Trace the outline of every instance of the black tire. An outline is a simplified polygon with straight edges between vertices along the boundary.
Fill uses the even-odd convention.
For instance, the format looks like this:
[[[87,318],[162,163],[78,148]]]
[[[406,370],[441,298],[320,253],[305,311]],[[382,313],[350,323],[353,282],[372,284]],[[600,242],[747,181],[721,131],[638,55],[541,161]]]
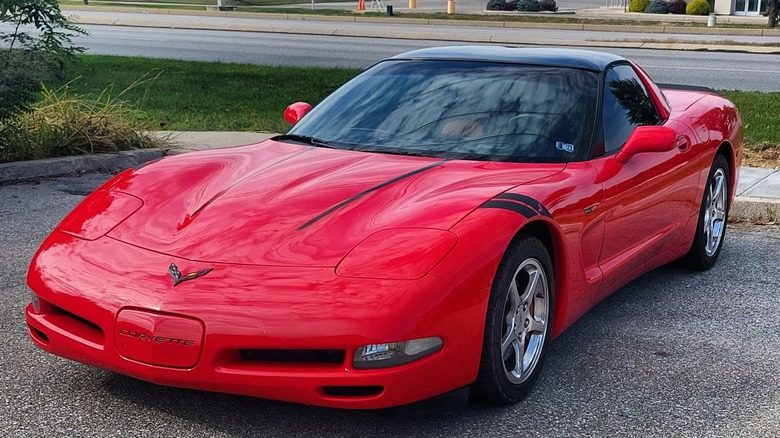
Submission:
[[[477,380],[471,388],[476,399],[495,404],[513,404],[523,399],[531,390],[539,376],[551,336],[554,308],[554,282],[552,264],[548,251],[539,239],[529,235],[520,234],[511,244],[500,263],[490,294],[487,311],[481,360]],[[518,357],[530,359],[527,368],[518,364]],[[511,286],[514,281],[518,293],[514,301]],[[537,280],[535,290],[531,290],[533,277]],[[502,340],[507,347],[502,348]],[[505,352],[511,356],[506,358]]]
[[[715,264],[722,248],[727,225],[728,209],[728,202],[730,198],[729,171],[728,163],[725,157],[720,154],[716,155],[709,173],[698,218],[696,233],[690,250],[680,261],[683,267],[694,270],[708,270]]]

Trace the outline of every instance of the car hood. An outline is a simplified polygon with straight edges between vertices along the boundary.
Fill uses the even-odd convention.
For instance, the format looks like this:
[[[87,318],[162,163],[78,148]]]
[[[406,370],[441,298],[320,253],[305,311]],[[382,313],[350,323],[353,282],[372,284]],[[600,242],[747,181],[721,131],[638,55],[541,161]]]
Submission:
[[[186,154],[167,158],[138,170],[111,188],[143,199],[143,207],[107,234],[112,238],[154,251],[198,261],[276,266],[334,266],[358,243],[379,230],[397,228],[425,228],[448,229],[474,209],[494,196],[510,188],[562,171],[564,164],[528,164],[446,160],[319,148],[269,140],[258,145]]]

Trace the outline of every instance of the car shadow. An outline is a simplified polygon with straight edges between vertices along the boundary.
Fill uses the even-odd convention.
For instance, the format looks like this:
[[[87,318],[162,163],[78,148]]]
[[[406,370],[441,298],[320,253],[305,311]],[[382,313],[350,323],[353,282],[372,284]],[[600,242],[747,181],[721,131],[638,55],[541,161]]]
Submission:
[[[527,429],[554,433],[554,426],[563,418],[583,416],[582,431],[605,418],[620,419],[636,416],[636,410],[623,405],[634,402],[651,403],[656,399],[667,400],[681,397],[681,382],[687,385],[686,374],[695,382],[711,371],[689,361],[690,354],[718,357],[718,346],[705,335],[700,342],[691,343],[686,340],[699,336],[701,320],[710,320],[722,307],[705,288],[697,287],[704,281],[712,281],[713,272],[693,272],[666,265],[635,280],[601,302],[552,343],[543,372],[535,388],[526,400],[513,406],[491,406],[474,402],[458,409],[411,411],[351,411],[308,406],[248,397],[164,387],[113,374],[104,383],[105,389],[114,396],[141,407],[140,411],[152,410],[196,424],[205,430],[232,436],[440,436],[490,433],[490,425],[525,418]],[[609,413],[602,413],[600,417],[586,410],[595,403],[613,405]],[[719,263],[722,269],[728,269],[733,260],[725,250]],[[536,414],[528,419],[529,410]]]

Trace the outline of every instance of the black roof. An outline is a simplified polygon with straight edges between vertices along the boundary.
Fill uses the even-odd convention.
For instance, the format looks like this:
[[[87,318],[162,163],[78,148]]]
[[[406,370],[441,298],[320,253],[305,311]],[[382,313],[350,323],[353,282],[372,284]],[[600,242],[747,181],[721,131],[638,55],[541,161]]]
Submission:
[[[461,60],[501,62],[585,69],[596,71],[602,71],[610,64],[617,61],[626,61],[622,57],[608,53],[584,50],[552,48],[517,48],[497,46],[448,46],[422,49],[408,52],[396,56],[391,59]]]

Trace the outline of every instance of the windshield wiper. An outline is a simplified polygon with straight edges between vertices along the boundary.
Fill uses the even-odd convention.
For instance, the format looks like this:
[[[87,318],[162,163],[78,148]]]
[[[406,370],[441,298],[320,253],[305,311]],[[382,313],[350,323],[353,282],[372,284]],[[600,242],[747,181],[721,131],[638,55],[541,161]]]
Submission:
[[[422,157],[426,157],[431,158],[431,154],[417,151],[398,149],[388,149],[386,150],[378,150],[373,152],[385,153],[397,155],[411,156]]]
[[[334,148],[327,141],[316,138],[317,137],[303,135],[293,134],[285,134],[274,137],[273,140],[278,141],[282,141],[287,140],[301,143],[313,146],[327,148]]]

